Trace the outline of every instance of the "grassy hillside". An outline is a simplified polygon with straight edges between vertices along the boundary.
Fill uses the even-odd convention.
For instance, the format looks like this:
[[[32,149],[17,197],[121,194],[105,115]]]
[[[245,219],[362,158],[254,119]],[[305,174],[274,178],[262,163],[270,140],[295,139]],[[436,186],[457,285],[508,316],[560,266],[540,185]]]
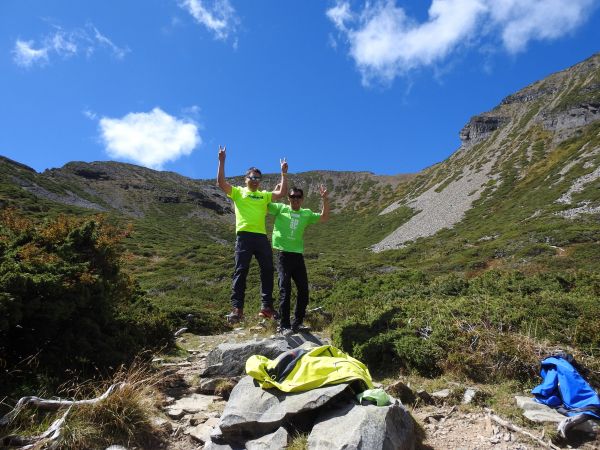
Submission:
[[[313,306],[322,305],[334,315],[332,329],[336,344],[368,362],[376,371],[415,372],[429,377],[447,372],[487,383],[505,377],[523,381],[531,380],[540,356],[560,348],[573,352],[596,371],[600,366],[597,355],[600,348],[598,307],[600,259],[600,114],[596,105],[600,60],[597,55],[582,64],[538,82],[504,99],[497,108],[473,118],[461,133],[463,144],[450,158],[415,175],[381,177],[368,173],[316,171],[290,175],[290,184],[305,189],[305,206],[319,211],[318,185],[325,184],[330,192],[333,214],[329,223],[312,225],[306,232],[306,256]],[[0,162],[0,207],[13,208],[40,225],[62,215],[86,217],[102,214],[106,223],[133,230],[124,240],[119,264],[141,288],[141,296],[174,328],[186,326],[195,333],[212,333],[228,328],[224,316],[228,310],[233,266],[234,222],[232,206],[212,180],[193,180],[177,175],[114,162],[74,163],[39,174],[24,165],[2,158]],[[421,214],[414,200],[423,197],[443,199],[450,191],[468,201],[462,219],[432,233],[393,245],[388,250],[375,253],[370,249]],[[249,326],[259,309],[259,271],[253,261],[248,282],[246,309]],[[457,189],[461,184],[482,175],[485,182],[471,191]],[[438,215],[457,207],[454,196],[438,204]],[[273,189],[279,176],[267,173],[262,185]],[[244,179],[236,176],[229,181],[239,185]]]

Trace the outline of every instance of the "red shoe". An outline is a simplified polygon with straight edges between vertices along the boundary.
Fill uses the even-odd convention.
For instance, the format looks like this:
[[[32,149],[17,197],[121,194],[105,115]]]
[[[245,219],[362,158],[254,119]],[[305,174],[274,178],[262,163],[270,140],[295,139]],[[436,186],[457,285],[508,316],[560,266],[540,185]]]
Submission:
[[[237,308],[233,308],[231,313],[227,315],[226,316],[227,322],[231,324],[237,323],[243,321],[243,312],[241,309]]]
[[[260,310],[258,316],[263,318],[277,320],[279,319],[279,315],[278,312],[271,307],[267,307]]]

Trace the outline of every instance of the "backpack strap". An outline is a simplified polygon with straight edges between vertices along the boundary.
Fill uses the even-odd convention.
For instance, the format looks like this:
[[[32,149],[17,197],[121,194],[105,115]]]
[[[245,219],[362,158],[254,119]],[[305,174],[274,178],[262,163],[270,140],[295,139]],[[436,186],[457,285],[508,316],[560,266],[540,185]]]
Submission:
[[[266,369],[269,376],[273,380],[281,383],[292,370],[303,355],[307,353],[307,350],[298,348],[287,351],[281,354],[273,361],[273,365]]]

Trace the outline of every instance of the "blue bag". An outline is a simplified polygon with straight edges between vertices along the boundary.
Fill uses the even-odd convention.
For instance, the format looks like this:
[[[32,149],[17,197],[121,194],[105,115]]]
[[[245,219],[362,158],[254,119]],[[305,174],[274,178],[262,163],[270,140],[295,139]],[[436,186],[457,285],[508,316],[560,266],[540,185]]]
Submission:
[[[541,384],[535,387],[532,391],[537,401],[557,409],[560,413],[570,416],[585,414],[600,420],[600,397],[579,373],[571,363],[561,356],[554,356],[543,359],[540,374],[543,380]]]

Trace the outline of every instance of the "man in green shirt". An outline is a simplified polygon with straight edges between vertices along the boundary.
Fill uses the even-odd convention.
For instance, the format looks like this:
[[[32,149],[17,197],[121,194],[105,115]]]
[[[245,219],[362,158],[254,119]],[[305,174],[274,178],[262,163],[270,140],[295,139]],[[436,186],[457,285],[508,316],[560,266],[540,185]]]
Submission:
[[[281,170],[281,181],[273,192],[259,190],[262,175],[259,169],[252,167],[246,172],[245,187],[232,186],[225,180],[225,170],[226,148],[219,146],[219,160],[217,180],[217,184],[232,200],[235,206],[236,228],[235,267],[233,276],[231,300],[232,311],[227,317],[228,322],[233,323],[243,320],[243,312],[245,296],[246,281],[252,256],[256,258],[260,267],[261,290],[261,309],[258,316],[268,318],[277,319],[278,315],[273,306],[273,268],[272,251],[266,233],[265,222],[268,204],[284,196],[287,189],[287,175],[288,165],[285,159],[280,160]]]
[[[309,290],[307,273],[303,255],[304,247],[303,234],[308,225],[319,222],[326,222],[329,217],[329,208],[328,191],[322,184],[319,189],[322,200],[322,210],[320,214],[307,209],[301,208],[303,201],[303,190],[295,187],[290,188],[288,197],[291,205],[286,205],[282,203],[269,203],[268,208],[269,213],[275,216],[272,238],[273,248],[279,250],[277,267],[279,276],[280,304],[279,314],[280,318],[280,331],[284,334],[290,334],[290,328],[294,333],[308,329],[302,325],[309,299]],[[293,279],[297,290],[297,298],[293,321],[290,325],[290,309],[291,283]]]

